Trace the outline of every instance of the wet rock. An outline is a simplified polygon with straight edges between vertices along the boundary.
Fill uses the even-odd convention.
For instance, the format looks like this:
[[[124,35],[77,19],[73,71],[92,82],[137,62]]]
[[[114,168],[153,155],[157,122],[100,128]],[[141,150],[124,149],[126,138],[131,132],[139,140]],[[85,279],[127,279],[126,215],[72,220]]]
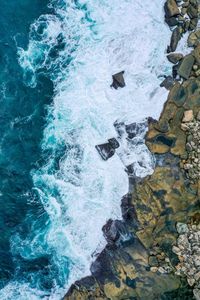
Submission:
[[[144,122],[138,123],[135,122],[127,125],[125,125],[125,129],[127,134],[128,134],[128,138],[132,139],[137,136],[142,134],[142,132],[143,134],[147,126],[147,124],[145,120]]]
[[[197,26],[198,22],[198,18],[194,18],[190,20],[189,29],[190,30],[194,30]]]
[[[165,21],[169,27],[172,27],[178,25],[179,23],[176,17],[172,17],[168,18],[165,18]]]
[[[187,224],[182,223],[178,222],[176,225],[177,232],[180,234],[183,234],[188,232],[189,230]]]
[[[190,47],[195,47],[199,44],[200,38],[200,30],[195,31],[197,32],[192,32],[189,34],[187,42],[189,48]]]
[[[200,65],[200,45],[199,43],[195,49],[194,49],[193,53],[195,60],[198,65]]]
[[[195,60],[193,55],[189,54],[190,55],[186,55],[183,59],[181,63],[179,68],[178,69],[178,73],[182,78],[187,79],[188,79],[192,70],[193,65]]]
[[[179,53],[172,53],[168,55],[167,56],[168,59],[171,63],[176,64],[183,58],[183,54]]]
[[[115,153],[115,149],[112,147],[110,143],[103,143],[105,144],[96,145],[95,147],[99,153],[103,160],[107,160],[112,157]]]
[[[115,121],[114,124],[113,124],[116,131],[120,138],[124,133],[125,131],[125,124],[126,123],[122,122]]]
[[[113,82],[111,85],[111,87],[116,88],[114,89],[118,89],[119,86],[121,88],[125,87],[125,83],[123,73],[124,75],[124,71],[120,71],[122,72],[117,73],[113,75],[112,74]]]
[[[113,149],[115,149],[119,148],[120,145],[116,138],[110,138],[112,139],[108,139],[109,144],[111,145]]]
[[[180,41],[182,34],[182,30],[180,26],[178,26],[173,30],[170,43],[170,47],[169,48],[170,52],[174,52],[176,49],[179,41]]]
[[[109,219],[105,225],[104,225],[102,229],[104,236],[108,243],[109,244],[115,243],[119,238],[120,236],[120,234],[116,225],[116,222],[118,221],[114,221],[110,219]]]
[[[164,87],[168,90],[169,90],[173,87],[174,83],[174,78],[173,80],[172,76],[167,76],[162,82],[160,85],[160,87]]]
[[[166,18],[169,18],[177,15],[181,13],[180,12],[178,8],[177,4],[175,0],[167,0],[164,6],[164,7]]]
[[[187,9],[187,13],[190,18],[193,19],[198,17],[198,6],[189,5]]]

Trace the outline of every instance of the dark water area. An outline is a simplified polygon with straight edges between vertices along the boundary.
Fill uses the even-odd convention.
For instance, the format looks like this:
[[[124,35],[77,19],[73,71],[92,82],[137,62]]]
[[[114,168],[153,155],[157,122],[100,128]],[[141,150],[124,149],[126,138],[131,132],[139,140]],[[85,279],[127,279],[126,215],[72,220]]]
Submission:
[[[41,225],[45,223],[45,219],[48,220],[43,208],[33,191],[33,183],[30,175],[30,171],[35,168],[39,168],[43,163],[43,159],[41,155],[40,143],[43,135],[43,129],[45,124],[46,106],[51,103],[53,92],[53,86],[50,80],[46,77],[42,75],[38,75],[38,83],[35,88],[31,88],[24,85],[22,70],[18,63],[17,54],[17,46],[26,48],[28,41],[30,24],[43,13],[48,13],[47,0],[1,0],[0,29],[0,288],[13,279],[20,277],[24,280],[31,281],[31,274],[41,269],[41,272],[49,272],[45,269],[48,264],[48,257],[42,257],[32,261],[28,261],[17,255],[13,255],[10,242],[11,236],[18,232],[21,236],[25,238],[31,227],[25,220],[30,219],[30,224],[33,219],[42,216]]]

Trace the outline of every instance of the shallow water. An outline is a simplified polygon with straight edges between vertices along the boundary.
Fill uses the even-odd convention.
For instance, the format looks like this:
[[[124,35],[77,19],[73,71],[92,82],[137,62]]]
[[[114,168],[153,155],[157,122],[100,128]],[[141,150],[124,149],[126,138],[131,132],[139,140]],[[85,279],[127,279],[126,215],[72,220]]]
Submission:
[[[132,122],[140,122],[149,116],[157,118],[166,99],[167,92],[159,87],[161,79],[159,75],[169,75],[170,67],[164,56],[170,33],[163,20],[163,1],[155,0],[150,6],[148,1],[130,0],[111,2],[107,0],[67,1],[62,0],[45,3],[18,0],[15,4],[4,3],[4,12],[1,23],[7,25],[1,26],[2,34],[5,38],[0,49],[9,58],[2,61],[6,68],[1,72],[2,84],[2,117],[1,158],[1,193],[2,203],[0,221],[4,232],[1,243],[3,250],[0,263],[2,288],[0,292],[0,299],[60,299],[71,283],[89,273],[89,267],[92,260],[105,244],[101,229],[108,218],[120,218],[120,199],[128,190],[128,179],[124,170],[126,165],[134,162],[137,176],[145,176],[153,171],[153,159],[143,143],[145,131],[133,142],[128,142],[125,132],[120,140],[120,147],[115,155],[107,161],[102,161],[95,149],[95,145],[117,135],[113,125],[116,120],[128,124]],[[110,88],[112,74],[125,69],[126,88],[115,90]],[[14,15],[13,23],[7,20],[8,14]],[[6,41],[9,45],[3,46]]]

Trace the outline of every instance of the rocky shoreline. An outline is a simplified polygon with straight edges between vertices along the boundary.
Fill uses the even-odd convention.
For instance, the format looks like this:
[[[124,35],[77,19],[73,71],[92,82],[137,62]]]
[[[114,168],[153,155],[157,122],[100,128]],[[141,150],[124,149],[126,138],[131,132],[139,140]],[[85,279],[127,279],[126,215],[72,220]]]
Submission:
[[[153,300],[158,299],[164,300],[175,299],[200,299],[200,179],[200,152],[199,147],[200,133],[200,47],[199,30],[196,29],[199,15],[199,4],[197,0],[167,0],[164,7],[166,23],[173,29],[167,58],[173,64],[171,77],[167,77],[161,85],[169,89],[169,94],[161,115],[158,121],[149,118],[149,128],[145,138],[146,144],[156,159],[156,166],[153,174],[142,179],[135,177],[132,181],[133,188],[131,193],[124,196],[121,203],[122,220],[109,220],[102,230],[108,243],[105,248],[91,265],[91,275],[76,282],[72,285],[64,298],[65,300],[112,299],[130,299],[134,300],[143,299]],[[173,53],[176,49],[181,36],[187,31],[191,31],[188,38],[188,46],[192,48],[191,54],[185,55],[179,53]]]

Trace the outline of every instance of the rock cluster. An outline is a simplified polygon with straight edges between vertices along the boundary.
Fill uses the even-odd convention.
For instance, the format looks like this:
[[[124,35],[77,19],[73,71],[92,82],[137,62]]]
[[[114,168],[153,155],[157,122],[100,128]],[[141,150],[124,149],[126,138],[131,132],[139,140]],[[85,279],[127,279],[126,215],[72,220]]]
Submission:
[[[168,52],[174,52],[176,49],[179,41],[184,33],[188,31],[194,30],[196,27],[198,22],[199,8],[198,1],[196,0],[186,0],[182,1],[178,0],[167,0],[164,7],[165,13],[165,20],[167,24],[171,27],[175,27],[172,31],[171,41],[170,42],[170,46],[168,46]]]
[[[186,138],[187,140],[186,145],[187,157],[182,162],[182,166],[186,172],[186,174],[187,178],[191,179],[192,182],[196,181],[200,179],[200,111],[197,115],[196,119],[194,118],[192,110],[189,110],[185,111],[181,126],[182,130],[186,131],[187,136]]]
[[[200,224],[196,225],[197,224],[189,224],[189,225],[182,223],[177,223],[177,230],[179,234],[176,246],[173,246],[172,251],[178,256],[179,262],[176,266],[176,270],[175,274],[182,276],[186,276],[187,278],[188,284],[194,288],[193,292],[196,300],[200,300]]]

